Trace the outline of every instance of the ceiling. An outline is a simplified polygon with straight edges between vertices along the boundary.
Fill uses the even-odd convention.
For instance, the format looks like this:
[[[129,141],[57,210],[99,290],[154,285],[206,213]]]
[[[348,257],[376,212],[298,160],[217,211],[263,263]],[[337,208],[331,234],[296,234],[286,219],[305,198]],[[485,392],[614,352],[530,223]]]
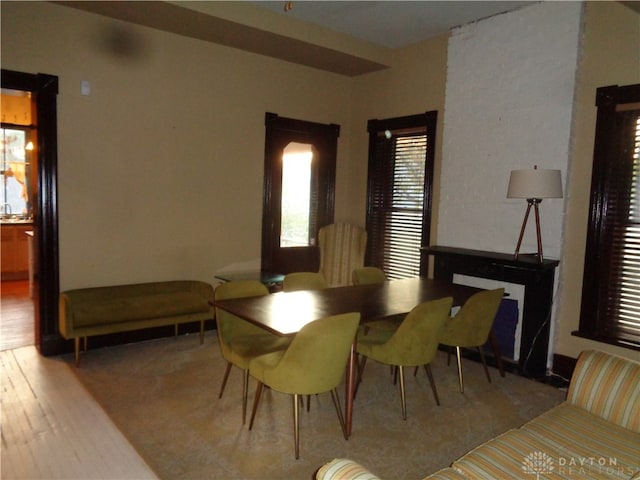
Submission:
[[[98,1],[53,1],[57,4],[131,23],[234,48],[342,75],[353,77],[390,68],[393,60],[393,50],[446,33],[455,27],[536,3],[531,1],[316,1],[190,1],[184,0],[162,1]],[[124,24],[114,23],[104,35],[106,48],[112,48],[114,54],[122,56],[135,54],[136,41],[141,42],[138,34]],[[640,10],[640,2],[622,2],[635,10]]]
[[[251,3],[274,12],[336,31],[386,48],[396,48],[405,46],[448,32],[451,28],[516,9],[537,2],[527,1],[413,1],[255,1]],[[290,10],[285,12],[285,5],[290,5]]]

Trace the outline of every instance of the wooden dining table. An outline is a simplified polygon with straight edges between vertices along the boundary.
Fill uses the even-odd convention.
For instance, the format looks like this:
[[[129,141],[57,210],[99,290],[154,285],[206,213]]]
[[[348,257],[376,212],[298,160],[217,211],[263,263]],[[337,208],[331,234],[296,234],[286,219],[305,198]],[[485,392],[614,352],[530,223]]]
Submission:
[[[308,323],[325,317],[352,312],[360,312],[362,324],[378,320],[401,319],[417,305],[423,302],[451,296],[454,306],[462,306],[468,298],[479,291],[480,289],[422,277],[388,281],[380,284],[336,287],[319,290],[288,292],[280,292],[268,295],[215,301],[215,306],[248,321],[277,335],[292,336]],[[352,426],[356,360],[355,344],[351,351],[346,371],[345,419],[347,434],[350,437]]]

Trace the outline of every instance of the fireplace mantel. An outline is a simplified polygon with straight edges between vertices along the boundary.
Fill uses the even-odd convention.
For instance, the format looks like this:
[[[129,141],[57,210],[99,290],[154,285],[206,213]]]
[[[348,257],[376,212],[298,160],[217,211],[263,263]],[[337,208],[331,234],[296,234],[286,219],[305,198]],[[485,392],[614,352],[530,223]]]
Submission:
[[[513,254],[509,254],[442,246],[423,247],[423,261],[427,262],[429,257],[433,257],[434,278],[452,281],[454,274],[459,274],[524,285],[524,305],[520,307],[522,311],[522,330],[518,366],[518,370],[523,376],[540,377],[546,375],[546,368],[553,296],[555,270],[560,260],[546,259],[540,262],[536,256],[520,255],[516,261]],[[427,265],[423,265],[423,271],[427,271]]]

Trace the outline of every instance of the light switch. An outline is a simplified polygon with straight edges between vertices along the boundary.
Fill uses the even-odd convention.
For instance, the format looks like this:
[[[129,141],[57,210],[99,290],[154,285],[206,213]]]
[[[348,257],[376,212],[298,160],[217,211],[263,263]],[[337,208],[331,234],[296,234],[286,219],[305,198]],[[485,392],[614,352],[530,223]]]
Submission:
[[[91,91],[91,86],[89,81],[87,80],[82,80],[81,83],[81,94],[85,96],[86,96],[90,95]]]

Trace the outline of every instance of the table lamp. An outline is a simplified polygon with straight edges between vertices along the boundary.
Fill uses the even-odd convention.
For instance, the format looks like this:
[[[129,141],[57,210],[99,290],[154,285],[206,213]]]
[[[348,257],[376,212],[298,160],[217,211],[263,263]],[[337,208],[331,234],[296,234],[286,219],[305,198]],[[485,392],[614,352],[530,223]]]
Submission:
[[[536,226],[538,254],[537,255],[540,262],[543,263],[543,254],[540,229],[539,206],[543,198],[562,198],[562,192],[561,175],[560,170],[544,169],[538,169],[536,165],[533,170],[515,170],[511,171],[507,194],[507,198],[526,198],[528,203],[516,248],[514,258],[518,259],[519,251],[522,241],[531,207],[534,207]]]

